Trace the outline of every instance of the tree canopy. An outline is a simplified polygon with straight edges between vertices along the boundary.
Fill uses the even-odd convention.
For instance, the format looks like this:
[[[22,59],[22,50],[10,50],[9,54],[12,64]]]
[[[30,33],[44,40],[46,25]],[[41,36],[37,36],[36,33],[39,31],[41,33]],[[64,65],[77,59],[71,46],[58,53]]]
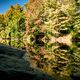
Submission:
[[[27,5],[27,10],[28,8],[26,15],[26,20],[27,40],[27,44],[28,50],[31,55],[32,62],[36,65],[34,66],[37,67],[47,73],[57,77],[60,80],[67,80],[71,79],[71,75],[78,72],[80,73],[80,68],[78,63],[80,63],[79,50],[80,52],[80,40],[79,36],[80,32],[80,25],[79,27],[80,21],[80,1],[78,0],[30,0]]]

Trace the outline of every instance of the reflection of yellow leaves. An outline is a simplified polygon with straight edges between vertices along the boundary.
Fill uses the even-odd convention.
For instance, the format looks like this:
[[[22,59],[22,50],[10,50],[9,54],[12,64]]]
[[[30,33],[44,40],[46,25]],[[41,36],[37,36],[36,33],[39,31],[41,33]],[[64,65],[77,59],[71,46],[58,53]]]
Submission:
[[[44,54],[44,58],[47,58],[48,60],[55,59],[55,56],[54,55],[50,55],[46,54],[45,56]]]
[[[44,58],[48,58],[49,56],[48,55],[44,55]]]
[[[63,76],[69,77],[71,73],[71,70],[69,69],[66,70],[64,67],[63,71],[60,72],[60,76],[64,77]]]
[[[40,60],[40,57],[37,55],[35,55],[34,58],[36,60]]]
[[[46,50],[44,49],[46,48],[41,47],[40,52],[40,54],[44,54],[43,55],[47,54]]]
[[[35,52],[35,50],[32,46],[31,48],[32,52]]]
[[[46,65],[48,66],[44,65],[43,71],[44,71],[50,75],[54,74],[53,73],[52,69],[51,68],[51,64]]]

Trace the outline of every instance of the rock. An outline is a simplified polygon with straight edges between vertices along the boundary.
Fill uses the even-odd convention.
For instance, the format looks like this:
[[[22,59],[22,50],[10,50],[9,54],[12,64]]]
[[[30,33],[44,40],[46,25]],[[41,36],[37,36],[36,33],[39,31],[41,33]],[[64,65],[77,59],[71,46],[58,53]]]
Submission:
[[[11,46],[5,46],[7,45],[0,44],[0,54],[7,55],[19,58],[23,58],[22,57],[25,53],[25,51],[21,51],[21,50],[14,48],[9,47]]]
[[[26,52],[24,51],[23,51],[9,47],[10,46],[5,46],[1,44],[0,47],[0,80],[20,80],[18,79],[23,80],[57,80],[47,74],[40,71],[31,67],[30,68],[30,64],[29,61],[25,60],[23,57]]]
[[[5,71],[11,70],[24,71],[26,71],[26,68],[29,67],[30,64],[28,64],[30,63],[26,61],[26,63],[24,59],[18,59],[18,58],[6,55],[0,54],[0,70],[7,70]]]
[[[80,71],[76,73],[75,73],[72,75],[71,76],[72,80],[80,80]]]

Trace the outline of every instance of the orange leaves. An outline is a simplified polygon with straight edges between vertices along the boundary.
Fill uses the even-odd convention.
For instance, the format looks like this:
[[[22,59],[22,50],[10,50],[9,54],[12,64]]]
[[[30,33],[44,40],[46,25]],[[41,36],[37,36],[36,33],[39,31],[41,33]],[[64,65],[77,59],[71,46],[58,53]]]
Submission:
[[[26,14],[27,18],[30,18],[30,16],[32,12],[31,10],[28,10]]]

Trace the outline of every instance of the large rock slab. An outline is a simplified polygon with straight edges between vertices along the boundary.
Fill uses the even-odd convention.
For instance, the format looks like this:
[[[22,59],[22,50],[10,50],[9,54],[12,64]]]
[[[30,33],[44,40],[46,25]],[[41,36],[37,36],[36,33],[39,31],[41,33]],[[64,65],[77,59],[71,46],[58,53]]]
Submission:
[[[23,58],[22,57],[25,53],[25,51],[22,51],[18,49],[10,47],[11,46],[5,46],[7,45],[0,44],[0,54],[6,55],[19,58]]]
[[[2,45],[1,43],[0,48],[0,80],[19,80],[17,79],[24,80],[57,80],[52,77],[38,70],[31,67],[30,68],[30,64],[29,61],[25,60],[23,57],[25,53],[28,54],[24,51],[22,51],[18,49],[12,48],[8,46]]]

